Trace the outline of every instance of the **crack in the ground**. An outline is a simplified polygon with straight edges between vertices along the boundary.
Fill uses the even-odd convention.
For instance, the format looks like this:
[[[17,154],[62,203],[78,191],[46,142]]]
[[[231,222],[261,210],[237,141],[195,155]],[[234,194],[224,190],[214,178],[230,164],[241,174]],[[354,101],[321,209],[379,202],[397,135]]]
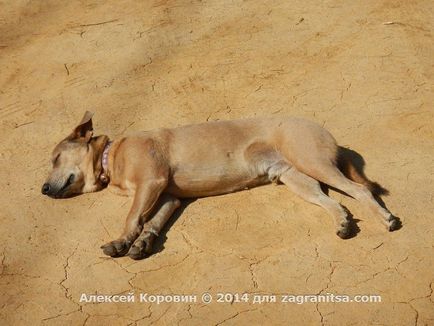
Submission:
[[[0,276],[12,276],[24,277],[34,279],[42,279],[51,282],[51,280],[44,278],[41,277],[41,276],[25,274],[23,273],[0,273]]]
[[[255,311],[258,309],[256,308],[254,309],[248,309],[237,312],[233,315],[215,324],[214,325],[214,326],[218,326],[223,324],[224,323],[237,317],[241,314],[243,313]]]
[[[6,253],[7,252],[3,251],[2,256],[2,258],[0,262],[1,268],[0,276],[16,276],[29,278],[36,279],[43,279],[50,282],[52,281],[46,278],[42,278],[41,276],[35,275],[31,275],[24,273],[16,273],[18,272],[6,273],[5,271],[7,266],[5,263],[6,257]]]
[[[320,255],[319,256],[318,243],[312,240],[311,235],[311,230],[312,229],[308,228],[307,235],[310,240],[314,245],[315,254],[315,258],[318,259]]]
[[[416,300],[423,299],[427,299],[431,302],[434,303],[432,296],[434,291],[433,286],[434,282],[431,282],[429,285],[429,293],[426,295],[418,297],[415,297],[407,301],[409,303]]]
[[[234,210],[236,215],[236,219],[235,230],[236,231],[238,230],[239,222],[240,222],[240,218],[239,214],[237,210]]]
[[[306,285],[308,281],[312,275],[312,273],[308,273],[310,274],[305,278],[305,283]]]
[[[45,318],[40,321],[43,322],[54,319],[64,316],[67,316],[77,312],[80,312],[80,309],[76,309],[78,310],[74,310],[67,313],[55,315],[55,316]]]
[[[204,251],[204,250],[191,242],[191,241],[185,233],[181,231],[179,231],[183,238],[186,243],[190,248],[195,249],[200,253],[203,253]]]
[[[415,307],[409,302],[396,302],[399,303],[406,304],[414,311],[415,315],[414,326],[417,326],[419,318],[419,313],[417,309],[415,309]]]
[[[315,247],[314,246],[315,254],[316,254],[315,258],[319,258],[319,254],[318,245],[317,243],[314,243]]]
[[[151,321],[149,325],[152,325],[156,323],[167,313],[170,308],[170,305],[158,318],[152,321]],[[151,312],[152,315],[152,310],[150,305],[150,308],[149,308]]]
[[[111,259],[115,264],[119,266],[122,270],[129,274],[132,274],[132,277],[128,280],[128,284],[129,284],[131,288],[130,290],[136,289],[140,289],[132,284],[133,280],[140,274],[158,271],[164,268],[173,267],[178,265],[182,263],[189,258],[190,254],[187,254],[184,258],[177,262],[172,264],[168,264],[161,266],[157,268],[141,271],[136,272],[132,272],[130,271],[115,259]]]
[[[41,322],[55,319],[63,316],[67,316],[72,314],[76,312],[81,312],[89,316],[90,315],[82,311],[82,306],[78,303],[68,294],[69,290],[63,283],[67,280],[68,276],[67,268],[69,268],[69,260],[74,254],[78,247],[78,245],[73,251],[71,255],[67,257],[66,263],[63,265],[64,271],[64,278],[58,283],[56,283],[64,289],[65,298],[77,305],[78,309],[64,313],[42,319]],[[0,274],[2,276],[13,276],[26,277],[34,279],[42,279],[52,283],[52,280],[35,275],[29,275],[21,273],[4,273],[5,267],[5,261],[6,257],[5,252],[2,253],[3,257],[1,261],[2,270]]]
[[[2,259],[0,263],[1,265],[1,271],[0,275],[3,275],[4,273],[4,271],[6,266],[4,262],[5,262],[6,256],[5,249],[2,254]]]
[[[430,301],[434,303],[433,298],[434,287],[433,286],[434,282],[431,282],[430,285],[430,293],[428,297]]]
[[[190,257],[190,254],[186,254],[181,260],[175,263],[171,264],[166,264],[153,269],[146,270],[137,272],[136,274],[152,272],[159,271],[164,268],[173,267],[180,265],[182,263]]]
[[[85,326],[88,320],[91,316],[92,315],[88,314],[83,323],[82,326]]]
[[[192,249],[196,250],[198,254],[199,253],[206,253],[215,257],[219,258],[231,255],[233,254],[233,251],[225,253],[226,254],[220,254],[220,255],[215,253],[210,250],[207,250],[200,247],[193,243],[189,238],[183,231],[179,231],[187,245]]]
[[[253,265],[258,264],[256,263],[250,263],[249,266],[249,270],[251,275],[251,279],[253,286],[253,288],[258,288],[258,284],[256,278],[256,277],[253,270]]]
[[[104,317],[111,316],[115,316],[119,318],[123,318],[129,320],[130,322],[131,323],[127,324],[128,326],[137,325],[137,322],[147,319],[151,317],[153,312],[152,312],[151,308],[152,304],[149,304],[148,309],[148,313],[145,315],[137,319],[134,319],[123,316],[119,316],[118,314],[91,314],[83,312],[87,315],[87,317],[82,326],[86,325],[87,322],[90,317],[97,317],[99,316]],[[127,290],[112,294],[111,296],[118,296],[124,294],[130,294],[135,293],[130,289],[128,290]],[[92,305],[94,304],[98,305],[101,302],[93,302]]]
[[[381,243],[373,248],[372,247],[372,251],[374,251],[379,248],[385,243],[383,242],[381,242]]]
[[[328,276],[328,282],[325,288],[320,291],[319,294],[320,294],[329,289],[331,282],[332,284],[332,279],[334,272],[337,266],[333,265],[333,262],[329,262],[330,272]]]
[[[68,280],[70,267],[70,261],[78,248],[78,245],[67,258],[63,266],[64,272],[64,278],[58,283],[64,290],[65,299],[66,298],[78,306],[78,309],[65,313],[49,317],[42,320],[43,322],[70,315],[80,312],[86,315],[83,325],[87,324],[90,317],[95,316],[83,311],[83,306],[77,302],[73,300],[72,296],[69,289],[64,283]],[[153,269],[136,272],[131,272],[119,262],[114,259],[110,259],[123,270],[133,276],[128,280],[131,290],[138,287],[133,286],[132,282],[139,274],[144,273],[158,271],[165,268],[174,267],[182,263],[191,256],[188,254],[179,261],[172,264],[167,264]],[[269,255],[259,260],[245,257],[238,257],[248,262],[248,268],[251,275],[251,280],[254,289],[259,288],[258,283],[254,268],[268,258]],[[433,295],[433,281],[429,285],[429,293],[425,296],[413,298],[406,302],[399,302],[397,303],[407,304],[414,312],[414,325],[418,324],[420,315],[418,310],[413,306],[412,301],[426,298],[433,302],[432,293]],[[356,286],[373,279],[379,275],[388,271],[394,271],[403,277],[405,277],[399,270],[399,266],[409,260],[408,255],[393,266],[390,266],[384,270],[372,274],[371,277],[356,284]],[[326,292],[332,284],[333,275],[337,267],[334,263],[339,263],[339,261],[328,261],[330,269],[327,284],[317,294],[322,294]],[[0,263],[2,269],[0,275],[14,275],[25,276],[33,278],[40,278],[40,276],[33,276],[18,274],[4,274],[6,255],[3,251]],[[149,312],[144,316],[135,320],[126,318],[132,322],[128,325],[136,325],[140,321],[151,318],[152,314],[151,306],[148,307]],[[193,248],[201,254],[205,251],[193,244],[183,232],[181,232],[184,240],[192,250]],[[236,313],[220,322],[214,325],[220,325],[237,317],[239,314],[256,310],[248,309]],[[320,310],[319,303],[316,303],[315,307],[320,319],[321,325],[324,325],[326,315]],[[192,307],[191,303],[186,310],[189,316],[178,321],[178,324],[184,320],[192,319],[193,317],[190,311]],[[320,255],[317,243],[314,243],[315,247],[315,258],[318,259]],[[159,318],[151,323],[155,323],[164,316],[164,312]],[[313,274],[309,274],[306,279],[306,283],[312,275]],[[374,250],[380,247],[383,243],[372,249]]]
[[[332,279],[336,266],[333,265],[333,262],[329,261],[330,272],[328,276],[328,281],[325,287],[318,292],[317,295],[319,295],[323,293],[327,290],[329,289],[331,282],[332,284]],[[324,316],[320,310],[319,307],[319,301],[315,306],[320,318],[321,325],[324,325]]]
[[[130,318],[125,317],[115,313],[116,314],[94,314],[89,316],[84,322],[82,326],[85,326],[88,321],[89,318],[92,317],[116,317],[118,320],[122,318],[123,319],[125,319],[132,322],[127,325],[134,325],[135,322],[136,321]]]
[[[356,287],[360,285],[361,284],[368,282],[372,280],[379,275],[392,270],[396,271],[400,276],[406,278],[406,277],[399,272],[398,267],[403,263],[408,260],[409,256],[406,256],[405,258],[398,262],[395,266],[391,267],[390,266],[383,270],[378,272],[373,273],[370,277],[355,284],[354,287]]]
[[[398,269],[399,266],[403,263],[408,260],[409,256],[407,255],[404,259],[397,263],[394,268],[395,270],[401,277],[406,278],[407,278],[406,276],[401,273]]]
[[[111,238],[111,236],[108,230],[100,218],[99,221],[101,225],[104,229],[107,235]]]
[[[258,282],[256,276],[254,272],[254,266],[256,266],[264,261],[270,257],[268,256],[266,256],[259,260],[255,260],[241,256],[238,257],[242,260],[247,260],[249,265],[248,266],[249,271],[251,276],[251,281],[254,289],[256,289],[259,287]]]
[[[45,321],[55,319],[63,316],[67,316],[76,312],[80,312],[85,314],[87,316],[85,320],[85,322],[86,322],[90,315],[87,313],[83,311],[83,306],[77,302],[71,297],[73,296],[69,294],[69,288],[64,285],[64,281],[65,282],[68,280],[69,274],[68,272],[70,260],[73,256],[78,248],[79,245],[77,245],[72,252],[66,259],[66,261],[64,265],[63,264],[64,274],[64,278],[58,283],[57,284],[61,287],[63,288],[65,298],[67,299],[77,306],[78,306],[78,309],[66,313],[60,314],[58,314],[54,316],[43,319],[42,321]]]
[[[319,303],[316,303],[315,308],[316,306],[316,310],[320,317],[320,321],[321,325],[324,325],[324,317],[320,310],[319,309]]]
[[[179,319],[177,322],[177,326],[179,326],[182,321],[187,320],[191,320],[193,317],[190,311],[192,306],[193,305],[189,304],[188,305],[186,312],[188,313],[188,317]]]
[[[72,296],[69,293],[69,288],[68,288],[63,284],[68,278],[69,261],[75,253],[78,247],[78,244],[76,247],[70,255],[66,258],[66,262],[63,266],[64,270],[64,278],[58,283],[65,291],[65,296],[67,299],[71,299]]]
[[[152,314],[151,305],[149,305],[148,308],[148,314],[147,314],[144,316],[134,320],[131,321],[133,322],[127,325],[129,326],[137,326],[137,323],[140,321],[151,318]]]
[[[126,268],[120,263],[115,259],[111,258],[108,259],[113,262],[124,271],[129,274],[133,274],[133,276],[128,280],[128,284],[129,284],[131,288],[129,289],[131,290],[135,288],[132,283],[132,280],[136,277],[138,273],[129,271],[127,268]]]

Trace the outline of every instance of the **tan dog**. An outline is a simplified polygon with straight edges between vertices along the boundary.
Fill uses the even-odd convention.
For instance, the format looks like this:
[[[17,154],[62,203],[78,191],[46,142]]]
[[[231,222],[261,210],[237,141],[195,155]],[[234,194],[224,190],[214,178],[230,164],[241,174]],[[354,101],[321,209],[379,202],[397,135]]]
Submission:
[[[211,122],[174,128],[149,131],[110,142],[107,136],[93,137],[92,113],[86,112],[81,122],[70,135],[55,147],[52,158],[53,168],[41,192],[54,198],[62,198],[88,192],[98,191],[108,186],[116,188],[126,195],[134,195],[133,204],[128,215],[124,231],[118,239],[102,246],[104,253],[112,257],[127,255],[137,260],[151,252],[152,243],[172,214],[180,205],[178,198],[199,197],[223,194],[276,181],[280,181],[305,200],[325,208],[336,220],[337,235],[342,238],[350,237],[350,221],[347,211],[336,201],[324,194],[320,186],[320,182],[341,190],[359,201],[372,213],[380,217],[389,231],[399,228],[399,220],[375,200],[371,192],[381,188],[355,169],[351,162],[341,157],[340,150],[330,133],[315,123],[297,118],[269,118]]]

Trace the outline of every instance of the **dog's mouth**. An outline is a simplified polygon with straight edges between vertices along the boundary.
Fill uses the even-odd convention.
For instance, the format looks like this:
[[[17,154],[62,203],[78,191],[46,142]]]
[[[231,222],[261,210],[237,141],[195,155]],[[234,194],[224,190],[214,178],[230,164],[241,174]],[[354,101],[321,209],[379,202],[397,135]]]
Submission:
[[[64,197],[65,193],[73,182],[74,182],[75,177],[74,174],[71,174],[68,178],[64,185],[59,189],[56,194],[53,195],[54,198],[60,198]]]

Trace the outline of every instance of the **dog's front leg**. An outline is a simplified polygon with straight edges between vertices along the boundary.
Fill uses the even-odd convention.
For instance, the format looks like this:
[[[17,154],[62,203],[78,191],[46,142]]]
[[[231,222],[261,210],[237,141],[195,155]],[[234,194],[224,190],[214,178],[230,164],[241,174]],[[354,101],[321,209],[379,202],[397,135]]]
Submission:
[[[118,239],[110,242],[101,247],[106,255],[113,257],[125,256],[132,244],[141,233],[144,221],[146,221],[159,197],[167,184],[167,180],[164,178],[147,181],[142,183],[138,186],[134,196],[133,204],[128,215],[123,233]]]
[[[128,254],[132,259],[140,259],[151,253],[153,241],[157,237],[164,226],[175,211],[180,205],[180,201],[176,198],[168,194],[164,194],[160,197],[159,202],[156,206],[157,209],[155,215],[147,222],[143,226],[142,232],[131,247]]]

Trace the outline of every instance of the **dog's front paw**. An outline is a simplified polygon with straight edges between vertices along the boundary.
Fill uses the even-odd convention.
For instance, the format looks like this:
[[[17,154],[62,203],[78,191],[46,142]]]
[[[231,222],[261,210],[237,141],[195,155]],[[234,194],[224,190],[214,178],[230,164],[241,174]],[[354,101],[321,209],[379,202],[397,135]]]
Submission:
[[[131,242],[124,239],[119,239],[112,241],[100,247],[103,249],[104,254],[113,257],[117,257],[124,256],[128,251],[131,246]]]
[[[144,258],[152,252],[152,245],[154,240],[156,236],[152,233],[146,232],[146,233],[141,235],[134,243],[131,247],[128,253],[128,256],[136,260]]]

